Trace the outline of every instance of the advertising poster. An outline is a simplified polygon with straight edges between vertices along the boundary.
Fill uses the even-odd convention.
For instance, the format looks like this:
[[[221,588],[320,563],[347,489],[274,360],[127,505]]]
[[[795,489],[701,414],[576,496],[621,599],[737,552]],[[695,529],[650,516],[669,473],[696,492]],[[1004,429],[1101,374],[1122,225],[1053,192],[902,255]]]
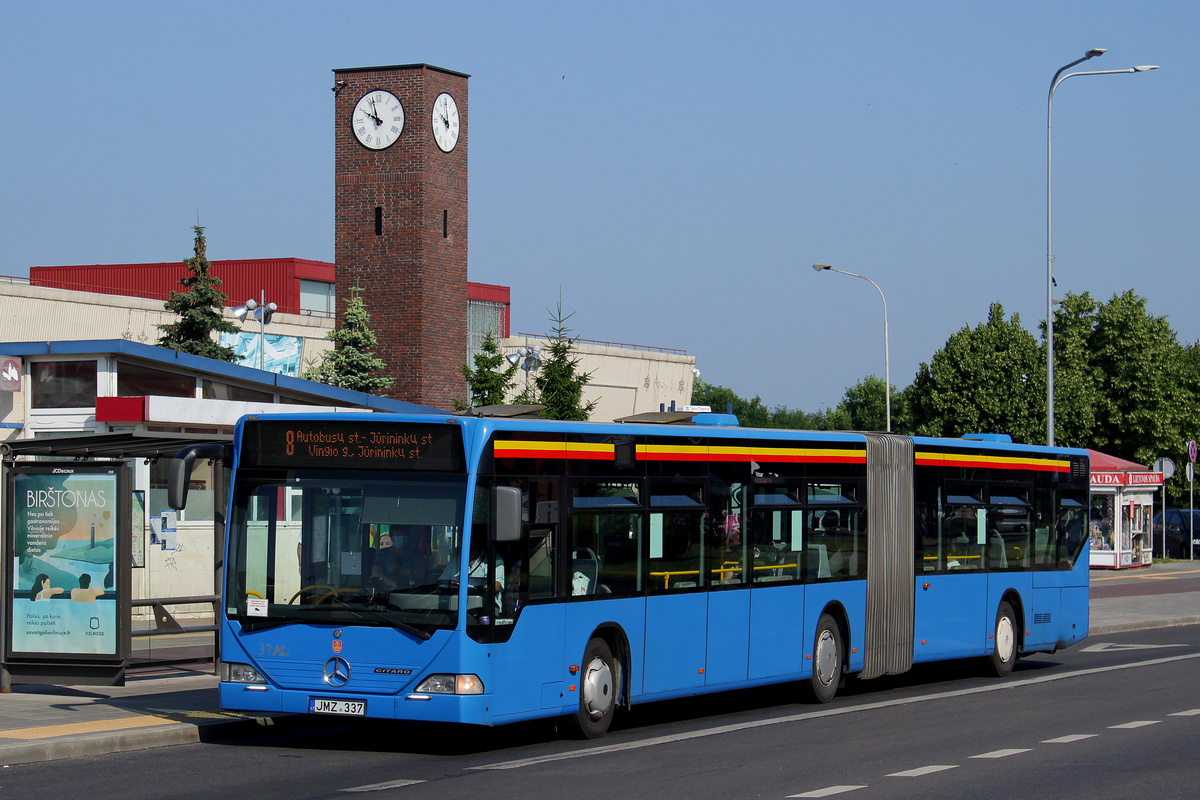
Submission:
[[[162,550],[173,550],[177,549],[177,518],[178,512],[171,509],[161,510],[159,517],[159,528],[158,539]]]
[[[221,333],[220,344],[234,349],[238,357],[236,363],[255,368],[260,368],[260,345],[265,343],[264,351],[261,357],[262,368],[270,372],[295,377],[299,376],[300,368],[302,341],[300,337],[272,334],[261,336],[257,333],[242,331],[234,333],[225,332]]]
[[[13,569],[10,636],[11,652],[104,655],[118,654],[117,602],[116,583],[123,570],[117,569],[118,478],[115,472],[63,470],[21,473],[14,476],[13,513]]]

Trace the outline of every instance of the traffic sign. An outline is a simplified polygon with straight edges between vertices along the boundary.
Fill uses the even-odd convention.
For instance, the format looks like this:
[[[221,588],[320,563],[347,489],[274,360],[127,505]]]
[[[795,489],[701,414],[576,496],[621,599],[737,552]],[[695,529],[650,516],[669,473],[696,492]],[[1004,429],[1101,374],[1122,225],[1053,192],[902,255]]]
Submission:
[[[1165,457],[1161,457],[1154,462],[1154,471],[1162,473],[1164,480],[1169,480],[1175,474],[1175,464],[1172,459]]]
[[[1197,459],[1197,442],[1194,440],[1190,440],[1187,445],[1188,449],[1189,461],[1194,463]]]

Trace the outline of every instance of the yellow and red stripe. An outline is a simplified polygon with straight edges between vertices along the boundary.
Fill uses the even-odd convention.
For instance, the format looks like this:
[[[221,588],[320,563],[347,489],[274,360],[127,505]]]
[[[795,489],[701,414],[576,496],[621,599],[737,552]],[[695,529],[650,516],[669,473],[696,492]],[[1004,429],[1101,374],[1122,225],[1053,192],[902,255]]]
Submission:
[[[543,441],[515,440],[499,440],[494,443],[496,458],[552,458],[561,459],[565,458],[589,460],[615,460],[615,447],[611,444],[574,443]]]
[[[923,466],[935,466],[981,468],[1069,473],[1071,468],[1069,460],[1057,458],[1039,458],[1002,455],[970,454],[947,452],[917,451],[915,455],[915,464]]]
[[[703,445],[668,444],[638,444],[635,449],[637,461],[697,461],[783,463],[821,463],[866,464],[866,449]],[[615,447],[611,444],[573,443],[523,440],[499,440],[495,442],[496,458],[547,458],[597,460],[615,460]]]

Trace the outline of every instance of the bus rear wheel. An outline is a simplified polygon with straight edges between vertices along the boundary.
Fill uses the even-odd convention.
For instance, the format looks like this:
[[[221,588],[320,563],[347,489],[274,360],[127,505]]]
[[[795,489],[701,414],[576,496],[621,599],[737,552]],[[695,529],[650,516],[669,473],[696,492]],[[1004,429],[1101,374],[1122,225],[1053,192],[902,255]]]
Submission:
[[[605,640],[593,637],[586,646],[579,682],[579,706],[573,718],[578,733],[584,738],[591,739],[603,736],[609,728],[616,707],[617,673],[611,649]]]
[[[998,608],[995,626],[993,650],[989,660],[993,671],[999,677],[1005,677],[1011,673],[1019,656],[1018,637],[1015,614],[1010,604],[1006,601],[1002,601]]]
[[[814,641],[812,675],[810,679],[810,690],[817,703],[828,703],[833,699],[839,687],[842,677],[844,662],[844,649],[841,630],[836,621],[829,613],[823,613],[819,619]]]

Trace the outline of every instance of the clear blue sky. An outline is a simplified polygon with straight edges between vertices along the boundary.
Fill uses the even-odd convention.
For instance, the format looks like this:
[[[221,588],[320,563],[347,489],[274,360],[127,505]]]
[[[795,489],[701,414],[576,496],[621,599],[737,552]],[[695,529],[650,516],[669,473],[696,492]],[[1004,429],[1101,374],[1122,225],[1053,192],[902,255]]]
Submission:
[[[846,388],[868,374],[883,375],[881,302],[863,281],[809,268],[820,261],[874,278],[889,298],[893,383],[902,388],[954,331],[985,319],[989,302],[998,301],[1033,331],[1045,313],[1046,94],[1054,71],[1096,46],[1109,52],[1076,70],[1162,65],[1150,73],[1073,78],[1060,88],[1054,102],[1054,234],[1060,292],[1089,292],[1104,300],[1131,287],[1189,343],[1199,338],[1200,56],[1200,4],[1193,2],[787,2],[428,3],[206,2],[7,3],[0,24],[0,274],[24,276],[32,265],[174,261],[188,258],[196,215],[207,229],[210,258],[297,257],[333,261],[333,68],[423,62],[470,74],[470,279],[512,286],[514,331],[543,332],[560,290],[577,336],[682,349],[695,356],[705,379],[768,402],[812,411],[837,403]]]

